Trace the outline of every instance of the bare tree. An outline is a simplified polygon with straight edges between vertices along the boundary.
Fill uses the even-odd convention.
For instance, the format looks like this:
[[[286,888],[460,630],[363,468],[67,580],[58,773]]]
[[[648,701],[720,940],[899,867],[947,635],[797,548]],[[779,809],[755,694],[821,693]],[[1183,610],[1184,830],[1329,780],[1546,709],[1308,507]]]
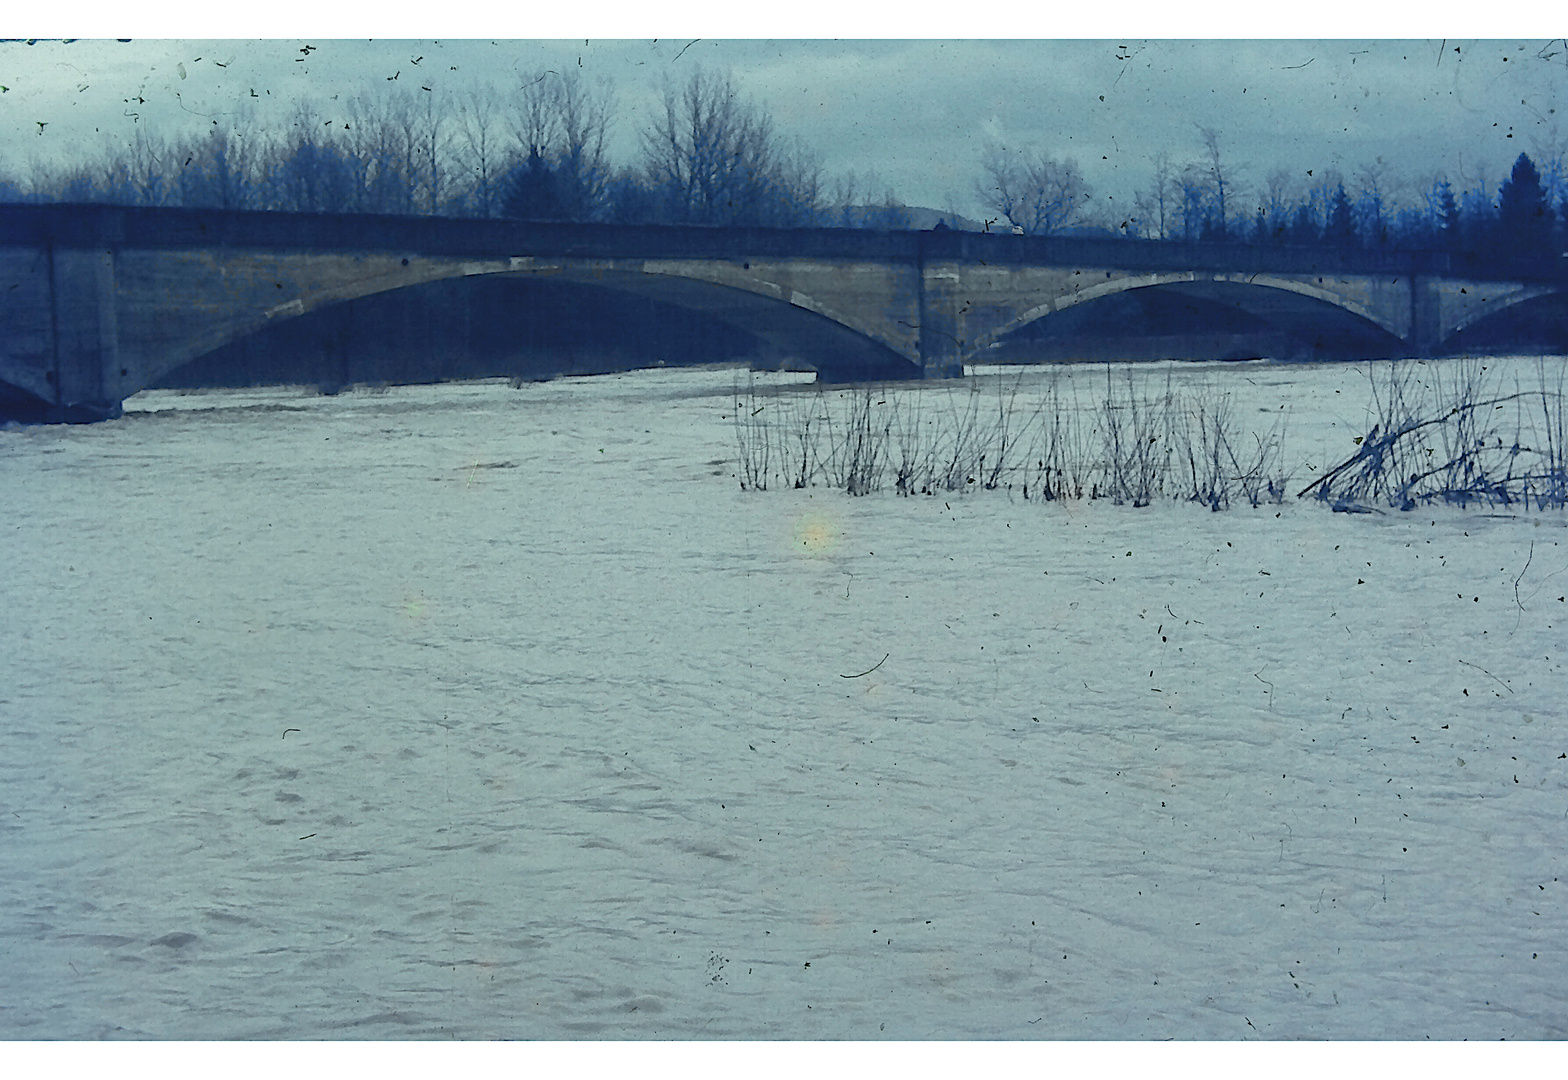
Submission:
[[[1169,152],[1162,151],[1150,157],[1151,173],[1150,186],[1135,193],[1134,210],[1140,233],[1146,238],[1165,240],[1169,238],[1173,215],[1176,188]]]
[[[770,116],[751,103],[739,102],[730,77],[710,75],[699,67],[683,85],[665,82],[662,108],[644,134],[644,170],[668,220],[685,223],[724,225],[759,224],[786,226],[808,224],[820,212],[820,163],[798,143],[791,147],[778,140]]]
[[[185,206],[238,210],[252,208],[256,200],[254,180],[254,156],[248,141],[215,124],[205,136],[184,144],[176,152],[180,203]]]
[[[302,105],[295,114],[290,135],[272,147],[267,169],[267,202],[272,208],[300,212],[350,212],[365,210],[366,171],[363,158],[345,144],[352,125],[341,135],[334,131],[332,122],[323,120],[307,105]]]
[[[385,103],[384,128],[388,136],[386,144],[390,151],[389,163],[395,183],[389,184],[387,193],[396,213],[408,215],[415,213],[425,178],[423,119],[406,92],[390,97]]]
[[[1150,201],[1157,223],[1159,239],[1169,238],[1169,215],[1173,181],[1171,158],[1168,152],[1162,151],[1151,158],[1153,188],[1150,194]]]
[[[1055,160],[1038,151],[1010,151],[994,143],[986,148],[982,160],[983,179],[976,186],[976,193],[986,208],[997,213],[1029,235],[1048,235],[1077,223],[1082,217],[1090,196],[1088,188],[1073,159]]]
[[[852,171],[835,179],[828,200],[831,208],[829,222],[839,227],[887,230],[908,229],[910,222],[907,208],[890,187],[883,186],[874,174],[862,178]],[[880,185],[883,191],[878,202],[872,193]]]
[[[509,212],[573,221],[603,220],[608,214],[613,170],[605,153],[614,111],[614,89],[606,82],[588,83],[579,71],[560,73],[540,70],[527,77],[517,93],[512,112],[512,129],[521,151],[508,170],[512,176],[498,196]]]
[[[862,198],[860,191],[862,179],[852,170],[835,178],[829,200],[833,217],[832,224],[847,228],[858,227],[859,222],[856,209]]]
[[[1385,246],[1388,240],[1386,214],[1389,191],[1388,171],[1386,166],[1380,159],[1371,164],[1362,166],[1357,173],[1359,188],[1356,204],[1360,235],[1366,239],[1368,246]]]
[[[1276,238],[1281,238],[1287,228],[1295,184],[1291,171],[1282,167],[1272,171],[1268,176],[1261,194],[1264,208],[1265,218],[1270,224],[1272,235]]]
[[[167,174],[171,149],[165,141],[155,135],[150,135],[145,127],[139,124],[122,159],[135,204],[147,206],[165,206],[172,195]]]
[[[512,118],[513,132],[525,156],[534,150],[542,157],[548,157],[560,140],[560,109],[559,105],[560,83],[551,71],[539,70],[527,75],[516,96]]]
[[[434,144],[439,144],[439,124],[433,124],[434,110],[427,112],[410,97],[413,92],[386,92],[379,96],[359,95],[349,103],[350,153],[362,176],[361,197],[363,211],[410,215],[428,202],[432,187],[439,189],[439,172],[435,185],[431,183],[430,130],[435,127]]]
[[[1209,183],[1212,189],[1215,217],[1215,231],[1218,239],[1224,240],[1228,234],[1228,217],[1227,194],[1231,182],[1222,164],[1222,158],[1219,146],[1219,135],[1214,128],[1198,127],[1204,143]]]
[[[823,216],[822,208],[823,184],[821,156],[801,139],[797,137],[791,141],[780,145],[775,152],[775,175],[772,181],[771,200],[775,205],[771,224],[801,226],[820,224]]]
[[[673,220],[715,224],[733,212],[738,187],[744,183],[744,168],[754,170],[763,163],[750,159],[756,145],[767,141],[771,128],[756,133],[756,126],[768,123],[735,103],[733,87],[727,78],[712,78],[699,68],[683,88],[667,81],[663,90],[663,110],[644,139],[646,170],[662,197]]]
[[[1484,161],[1477,163],[1472,179],[1461,158],[1459,162],[1458,171],[1463,183],[1470,185],[1464,189],[1460,198],[1460,212],[1467,224],[1467,233],[1484,231],[1496,215],[1496,205],[1492,187],[1489,181],[1489,171]]]
[[[433,93],[422,90],[415,106],[412,110],[427,213],[434,216],[443,208],[444,186],[450,134],[447,128],[447,116],[444,109],[438,108]]]
[[[1530,137],[1530,155],[1537,167],[1541,183],[1547,195],[1550,206],[1559,206],[1568,190],[1568,172],[1565,168],[1565,157],[1568,153],[1568,141],[1560,133],[1559,117],[1555,109],[1551,109],[1544,115],[1537,109],[1532,109],[1537,121],[1534,131]]]
[[[1211,216],[1211,177],[1207,169],[1200,163],[1190,163],[1183,167],[1176,181],[1177,204],[1180,216],[1183,242],[1189,242],[1202,238],[1204,224]]]
[[[1310,180],[1303,205],[1309,209],[1313,220],[1321,228],[1327,228],[1333,214],[1336,191],[1343,186],[1343,178],[1336,168],[1325,170],[1309,170],[1308,176]]]
[[[490,88],[476,88],[465,92],[460,105],[458,127],[462,148],[461,159],[467,193],[468,208],[482,217],[493,217],[498,214],[503,194],[500,189],[501,179],[509,148],[502,131],[497,98]]]
[[[403,178],[397,175],[394,125],[389,121],[381,100],[362,94],[348,101],[343,149],[351,164],[354,177],[354,209],[359,212],[378,213],[397,213],[401,209],[396,190],[405,186]]]
[[[1555,146],[1539,152],[1544,155],[1537,159],[1541,181],[1552,205],[1560,205],[1564,199],[1565,190],[1568,186],[1568,172],[1565,173],[1564,152],[1560,146]]]
[[[605,208],[607,186],[611,173],[605,149],[613,114],[613,90],[608,83],[586,84],[580,72],[572,71],[564,76],[556,76],[557,90],[555,98],[561,142],[556,157],[557,178],[564,210],[572,220],[590,221],[602,218]]]

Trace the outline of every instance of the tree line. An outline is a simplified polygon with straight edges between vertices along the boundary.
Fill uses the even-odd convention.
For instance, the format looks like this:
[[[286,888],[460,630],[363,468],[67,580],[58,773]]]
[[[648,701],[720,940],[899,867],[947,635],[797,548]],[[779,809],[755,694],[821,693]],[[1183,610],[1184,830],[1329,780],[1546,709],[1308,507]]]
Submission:
[[[617,164],[607,150],[617,116],[615,87],[574,72],[537,71],[509,94],[477,88],[441,96],[416,88],[358,94],[336,106],[332,117],[308,101],[275,134],[214,120],[205,134],[167,140],[139,124],[128,146],[56,170],[36,166],[28,180],[0,175],[0,202],[54,201],[288,211],[517,218],[526,220],[724,226],[908,228],[911,215],[895,193],[871,190],[853,175],[828,183],[820,156],[802,140],[784,137],[765,108],[740,96],[731,77],[698,68],[684,82],[668,81],[639,135],[636,160]],[[1149,158],[1148,181],[1126,206],[1095,199],[1077,163],[1032,147],[986,147],[973,193],[988,215],[984,227],[1032,235],[1112,235],[1181,242],[1230,242],[1366,249],[1442,250],[1539,257],[1568,250],[1568,175],[1561,150],[1517,158],[1509,176],[1494,189],[1483,174],[1455,184],[1441,171],[1417,181],[1402,180],[1380,160],[1347,176],[1336,169],[1272,170],[1260,184],[1247,185],[1224,152],[1216,129],[1198,127],[1202,153],[1182,163],[1163,151]]]
[[[1568,179],[1561,150],[1544,154],[1545,169],[1521,152],[1506,179],[1494,190],[1483,175],[1458,188],[1441,170],[1417,182],[1401,182],[1381,160],[1347,177],[1337,169],[1313,169],[1300,176],[1287,169],[1274,169],[1259,187],[1242,185],[1221,150],[1219,134],[1212,128],[1198,128],[1204,153],[1180,165],[1165,151],[1150,157],[1149,179],[1122,214],[1096,202],[1075,160],[1055,158],[1035,148],[1005,149],[992,144],[985,152],[975,194],[992,217],[986,222],[1029,235],[1098,234],[1182,242],[1222,242],[1369,249],[1462,251],[1496,256],[1547,257],[1568,249]]]
[[[476,88],[444,98],[416,89],[361,94],[347,100],[328,118],[315,103],[301,104],[283,131],[273,135],[215,121],[203,135],[167,140],[139,125],[127,147],[58,169],[36,167],[29,180],[0,176],[0,202],[52,201],[305,212],[501,217],[551,221],[793,227],[842,225],[902,228],[909,222],[901,204],[890,192],[871,200],[853,175],[828,188],[819,156],[801,141],[784,138],[765,109],[740,97],[730,77],[697,69],[684,83],[666,82],[654,117],[640,133],[640,156],[629,165],[612,162],[606,148],[616,115],[614,87],[576,73],[538,72],[510,95]]]

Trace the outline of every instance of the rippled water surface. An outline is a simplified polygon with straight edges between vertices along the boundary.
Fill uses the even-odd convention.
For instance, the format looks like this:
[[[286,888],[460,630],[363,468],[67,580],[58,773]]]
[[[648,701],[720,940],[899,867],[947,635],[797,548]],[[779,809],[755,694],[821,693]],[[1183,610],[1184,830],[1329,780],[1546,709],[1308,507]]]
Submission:
[[[731,373],[699,369],[525,385],[478,383],[314,396],[288,389],[139,395],[117,423],[0,432],[0,1038],[1542,1038],[1568,1035],[1568,720],[1563,669],[1568,553],[1561,513],[1340,515],[1306,503],[1212,514],[1190,505],[1033,504],[1001,490],[944,498],[738,489]],[[1208,365],[1177,373],[1234,389],[1242,412],[1291,410],[1294,454],[1314,467],[1352,452],[1368,391],[1364,369]]]

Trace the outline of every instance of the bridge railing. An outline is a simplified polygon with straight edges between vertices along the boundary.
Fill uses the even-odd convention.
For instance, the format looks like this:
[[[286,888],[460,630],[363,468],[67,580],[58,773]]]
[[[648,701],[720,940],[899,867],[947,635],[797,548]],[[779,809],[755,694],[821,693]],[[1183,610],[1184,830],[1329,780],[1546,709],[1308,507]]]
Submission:
[[[778,229],[520,222],[509,220],[107,206],[100,204],[0,204],[0,245],[157,248],[236,247],[302,251],[389,250],[434,256],[497,257],[526,255],[595,258],[840,258],[912,261],[944,260],[1176,272],[1198,270],[1235,273],[1442,275],[1515,280],[1568,280],[1568,256],[1502,256],[1483,252],[1363,250],[1266,244],[1198,243],[1091,237],[1031,237],[958,231],[888,232],[852,229]]]

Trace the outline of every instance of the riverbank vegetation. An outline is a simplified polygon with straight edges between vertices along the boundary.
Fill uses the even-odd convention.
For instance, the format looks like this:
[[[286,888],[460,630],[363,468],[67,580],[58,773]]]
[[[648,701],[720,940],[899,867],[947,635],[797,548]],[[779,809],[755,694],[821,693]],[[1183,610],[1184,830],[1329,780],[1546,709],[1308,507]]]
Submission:
[[[1211,384],[1178,388],[1170,376],[1115,374],[1107,365],[1103,382],[1091,389],[1054,369],[1025,386],[1022,374],[956,388],[894,387],[792,390],[735,383],[733,414],[741,489],[826,487],[858,496],[880,491],[950,498],[981,490],[1003,490],[1029,501],[1102,500],[1139,507],[1174,498],[1217,510],[1285,502],[1296,468],[1283,451],[1289,414],[1271,414],[1267,425],[1243,423],[1235,394]],[[1499,386],[1480,361],[1461,361],[1451,367],[1397,362],[1368,369],[1373,401],[1365,434],[1354,439],[1355,453],[1326,467],[1298,493],[1346,512],[1378,512],[1435,504],[1540,509],[1568,506],[1568,423],[1564,417],[1565,368],[1539,365],[1536,385]]]
[[[1338,510],[1363,511],[1387,507],[1410,510],[1420,505],[1442,504],[1529,509],[1563,508],[1568,502],[1568,433],[1564,413],[1565,371],[1560,365],[1552,375],[1542,363],[1535,386],[1500,387],[1479,360],[1465,360],[1452,369],[1435,368],[1427,379],[1418,379],[1408,365],[1388,365],[1380,378],[1372,376],[1374,422],[1353,453],[1297,494],[1332,504]]]
[[[1149,377],[1115,377],[1107,366],[1103,387],[1087,392],[1054,372],[1022,394],[1022,375],[995,382],[988,388],[863,387],[855,390],[762,391],[753,383],[736,387],[734,418],[742,489],[824,486],[861,496],[890,488],[903,496],[958,496],[981,490],[1005,490],[1029,501],[1100,499],[1141,507],[1161,498],[1188,499],[1220,511],[1241,500],[1254,506],[1283,500],[1290,477],[1283,471],[1281,444],[1287,418],[1279,417],[1263,432],[1243,431],[1237,423],[1229,394],[1206,387],[1193,393]]]

